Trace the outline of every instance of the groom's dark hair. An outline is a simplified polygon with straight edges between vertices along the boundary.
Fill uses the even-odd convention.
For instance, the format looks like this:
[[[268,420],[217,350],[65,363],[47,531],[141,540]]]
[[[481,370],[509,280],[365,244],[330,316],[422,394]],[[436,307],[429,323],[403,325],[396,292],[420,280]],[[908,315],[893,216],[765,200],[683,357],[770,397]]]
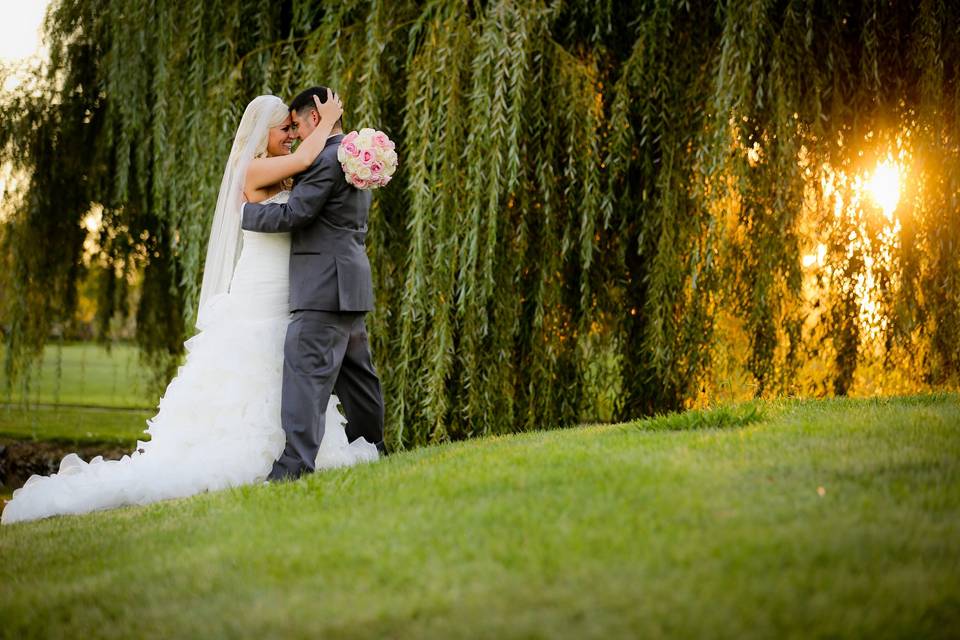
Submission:
[[[295,112],[301,117],[306,117],[310,110],[316,110],[313,98],[315,94],[323,105],[327,99],[327,92],[328,88],[323,86],[316,86],[307,89],[296,96],[289,105],[290,112]],[[342,127],[342,116],[335,125]]]

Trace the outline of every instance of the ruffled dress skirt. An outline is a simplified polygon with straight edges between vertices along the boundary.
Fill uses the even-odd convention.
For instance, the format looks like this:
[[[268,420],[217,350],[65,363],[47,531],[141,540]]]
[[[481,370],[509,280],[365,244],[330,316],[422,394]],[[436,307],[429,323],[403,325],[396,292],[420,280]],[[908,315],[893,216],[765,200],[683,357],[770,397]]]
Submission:
[[[186,342],[186,359],[160,401],[157,415],[148,422],[149,441],[138,443],[137,451],[114,462],[96,458],[87,463],[73,453],[63,458],[57,475],[32,477],[15,494],[2,513],[3,524],[65,514],[77,514],[129,505],[139,505],[263,481],[286,445],[280,419],[283,344],[289,319],[288,304],[289,234],[267,234],[244,232],[244,246],[228,293],[215,297],[202,311],[198,325],[199,333]],[[335,395],[327,407],[325,432],[317,460],[318,470],[378,459],[377,447],[361,439],[348,444]]]

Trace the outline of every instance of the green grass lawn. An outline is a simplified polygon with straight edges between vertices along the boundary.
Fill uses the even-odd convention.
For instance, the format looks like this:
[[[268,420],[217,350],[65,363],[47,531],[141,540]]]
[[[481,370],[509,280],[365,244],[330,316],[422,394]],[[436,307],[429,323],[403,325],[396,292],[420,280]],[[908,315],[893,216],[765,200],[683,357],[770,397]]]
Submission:
[[[0,439],[33,440],[78,444],[134,445],[138,439],[144,439],[145,421],[156,413],[157,397],[151,397],[147,378],[135,347],[122,344],[113,345],[111,349],[92,343],[65,344],[59,353],[56,346],[47,346],[41,365],[33,372],[25,403],[21,386],[16,384],[11,396],[0,396]],[[6,380],[0,370],[0,389],[6,389]]]
[[[752,405],[627,424],[543,432],[425,448],[370,465],[320,474],[295,483],[251,487],[162,504],[0,527],[0,634],[9,638],[76,637],[589,638],[956,637],[960,624],[960,398],[954,394],[889,400],[842,400]]]
[[[14,405],[0,406],[0,438],[9,438],[17,440],[38,440],[80,444],[94,444],[98,443],[135,445],[136,441],[146,439],[146,420],[154,415],[155,411],[108,409],[77,407],[32,407],[27,409]]]
[[[158,399],[149,387],[149,378],[139,358],[137,347],[117,343],[109,349],[94,343],[71,343],[63,346],[60,351],[56,345],[47,345],[40,367],[30,375],[28,392],[24,394],[20,381],[15,383],[10,396],[6,396],[7,379],[0,366],[0,401],[21,404],[25,398],[31,404],[61,404],[104,407],[147,408],[156,407]]]

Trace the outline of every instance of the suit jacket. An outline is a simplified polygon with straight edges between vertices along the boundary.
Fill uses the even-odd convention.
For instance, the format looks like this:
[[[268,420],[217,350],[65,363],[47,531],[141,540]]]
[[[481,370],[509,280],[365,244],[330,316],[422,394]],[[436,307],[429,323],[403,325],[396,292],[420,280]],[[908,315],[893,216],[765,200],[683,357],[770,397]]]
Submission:
[[[336,155],[343,135],[329,137],[325,147],[311,166],[295,178],[293,189],[286,203],[257,204],[248,202],[243,208],[242,229],[261,232],[291,232],[290,287],[290,310],[349,311],[369,311],[375,308],[371,272],[365,245],[371,195],[368,190],[360,190],[348,184]]]

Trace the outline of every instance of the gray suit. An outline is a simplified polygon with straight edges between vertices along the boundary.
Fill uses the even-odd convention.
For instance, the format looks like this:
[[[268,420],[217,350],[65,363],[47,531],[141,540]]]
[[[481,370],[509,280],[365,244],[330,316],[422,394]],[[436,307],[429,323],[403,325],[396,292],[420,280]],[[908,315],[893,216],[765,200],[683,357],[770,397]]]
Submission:
[[[332,136],[312,166],[296,178],[288,203],[248,204],[243,208],[242,229],[263,232],[291,232],[290,308],[293,313],[285,341],[281,420],[287,439],[286,448],[270,474],[271,479],[295,477],[314,470],[316,454],[324,432],[325,411],[331,392],[337,392],[348,421],[346,432],[350,441],[362,436],[383,450],[383,408],[380,383],[372,363],[364,318],[374,305],[371,271],[365,244],[371,193],[348,185],[336,155],[343,135]]]

